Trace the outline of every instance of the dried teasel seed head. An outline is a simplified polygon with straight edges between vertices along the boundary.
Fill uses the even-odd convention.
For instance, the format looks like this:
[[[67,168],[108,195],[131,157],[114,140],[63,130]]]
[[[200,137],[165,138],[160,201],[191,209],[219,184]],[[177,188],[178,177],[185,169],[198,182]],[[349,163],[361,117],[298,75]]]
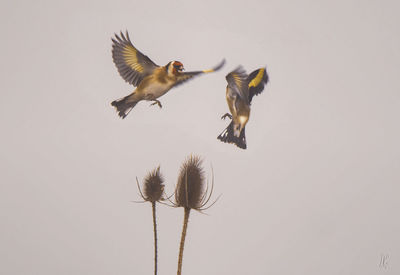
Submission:
[[[204,194],[206,188],[204,172],[202,166],[202,160],[197,156],[189,156],[183,163],[181,167],[175,192],[175,205],[180,207],[189,208],[197,210],[201,210],[204,205]]]
[[[160,201],[164,200],[163,193],[164,195],[164,184],[163,186],[164,179],[160,171],[160,167],[159,167],[148,173],[144,179],[143,190],[143,198],[145,201],[154,202]]]

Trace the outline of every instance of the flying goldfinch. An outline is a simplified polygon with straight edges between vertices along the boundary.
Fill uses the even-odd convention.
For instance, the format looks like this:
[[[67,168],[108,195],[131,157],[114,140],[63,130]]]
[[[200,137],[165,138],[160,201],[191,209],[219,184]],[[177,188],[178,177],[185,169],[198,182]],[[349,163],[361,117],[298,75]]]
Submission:
[[[218,70],[224,65],[225,60],[212,69],[199,71],[187,72],[183,72],[184,68],[182,63],[178,61],[172,61],[162,67],[157,65],[148,57],[135,48],[131,42],[127,31],[126,36],[121,32],[120,37],[115,33],[115,39],[112,38],[112,54],[113,60],[122,78],[127,82],[137,87],[130,95],[114,101],[110,104],[115,107],[120,117],[125,118],[134,106],[141,100],[153,101],[152,105],[157,104],[161,109],[162,105],[158,99],[172,88],[183,83],[188,80],[201,74],[213,72]]]
[[[245,133],[245,127],[249,119],[250,113],[250,107],[253,96],[260,94],[263,90],[269,79],[266,68],[261,68],[254,71],[249,75],[247,75],[244,69],[240,66],[225,77],[228,83],[226,90],[226,99],[231,114],[227,113],[223,115],[221,119],[228,117],[232,120],[228,126],[217,138],[223,142],[229,143],[233,143],[240,148],[245,149],[247,148]]]

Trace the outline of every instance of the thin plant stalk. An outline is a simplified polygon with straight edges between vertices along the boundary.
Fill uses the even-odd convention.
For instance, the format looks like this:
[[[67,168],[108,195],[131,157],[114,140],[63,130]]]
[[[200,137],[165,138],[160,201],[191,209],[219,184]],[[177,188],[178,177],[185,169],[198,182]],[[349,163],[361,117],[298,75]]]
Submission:
[[[178,262],[178,266],[177,275],[181,275],[182,269],[183,256],[184,246],[186,235],[189,217],[191,208],[185,207],[184,210],[184,219],[181,237],[179,255]]]
[[[172,204],[176,207],[184,207],[184,218],[182,231],[179,252],[177,275],[181,275],[182,271],[183,255],[185,241],[189,217],[191,209],[199,211],[205,210],[213,204],[207,207],[206,206],[211,196],[213,189],[213,185],[210,192],[208,192],[208,183],[206,186],[205,181],[204,172],[201,166],[201,159],[196,156],[190,156],[182,164],[178,178],[178,181],[175,190],[175,203]]]
[[[156,214],[156,202],[152,202],[152,206],[153,222],[154,240],[154,274],[157,275],[157,265],[158,261],[157,244],[157,231]]]
[[[160,170],[160,166],[149,173],[147,175],[144,180],[144,186],[143,193],[140,187],[138,179],[136,177],[136,181],[140,194],[144,201],[151,202],[152,208],[153,227],[154,239],[154,275],[157,275],[158,253],[157,227],[156,216],[156,201],[161,203],[164,199],[163,195],[164,193],[164,185],[162,184],[164,180],[162,176]]]

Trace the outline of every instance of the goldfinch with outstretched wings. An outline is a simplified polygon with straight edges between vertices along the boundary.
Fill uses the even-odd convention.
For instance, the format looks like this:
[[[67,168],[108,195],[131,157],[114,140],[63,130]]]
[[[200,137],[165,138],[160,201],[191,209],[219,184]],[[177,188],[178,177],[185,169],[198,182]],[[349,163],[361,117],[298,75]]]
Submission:
[[[150,105],[158,104],[161,109],[162,106],[158,98],[167,93],[170,89],[187,81],[199,75],[206,73],[214,72],[220,69],[224,65],[225,60],[212,69],[199,71],[187,72],[183,72],[184,68],[182,63],[178,61],[172,61],[164,66],[158,66],[148,57],[135,48],[131,42],[127,31],[125,36],[121,31],[120,37],[115,33],[115,39],[112,37],[112,56],[119,73],[124,80],[137,88],[129,95],[120,99],[114,101],[110,104],[115,107],[120,117],[125,118],[134,106],[140,101],[145,100],[155,102]]]
[[[269,79],[266,68],[261,68],[254,71],[249,75],[247,75],[244,69],[240,66],[225,77],[228,83],[226,90],[226,100],[231,114],[227,113],[221,118],[224,119],[228,117],[232,120],[228,126],[217,138],[223,142],[232,143],[243,149],[247,148],[245,133],[245,127],[249,119],[251,102],[254,96],[260,94],[263,90]]]

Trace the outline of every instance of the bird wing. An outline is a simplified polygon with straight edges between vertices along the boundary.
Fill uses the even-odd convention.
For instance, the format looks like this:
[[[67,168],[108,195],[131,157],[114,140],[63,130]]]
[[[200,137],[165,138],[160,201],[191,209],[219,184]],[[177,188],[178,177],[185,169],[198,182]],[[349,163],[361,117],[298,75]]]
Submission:
[[[112,46],[112,54],[113,60],[122,78],[127,82],[132,85],[137,86],[141,82],[143,78],[152,73],[155,69],[159,67],[149,58],[134,47],[130,40],[128,32],[126,32],[126,38],[121,31],[120,37],[115,33],[115,39],[112,38],[113,45]]]
[[[228,85],[231,91],[232,95],[236,94],[238,96],[247,103],[249,103],[248,100],[248,86],[247,77],[248,77],[244,69],[240,66],[225,76],[228,83]]]
[[[180,73],[177,77],[177,80],[173,87],[180,85],[189,80],[194,78],[196,76],[207,73],[215,72],[222,68],[223,67],[225,63],[225,59],[223,59],[219,64],[212,68],[207,70],[197,71]]]
[[[263,91],[264,87],[268,82],[269,81],[269,77],[267,73],[266,68],[261,68],[254,71],[249,75],[247,80],[249,84],[248,85],[249,95],[248,93],[249,99],[250,104],[254,96],[259,94]]]

